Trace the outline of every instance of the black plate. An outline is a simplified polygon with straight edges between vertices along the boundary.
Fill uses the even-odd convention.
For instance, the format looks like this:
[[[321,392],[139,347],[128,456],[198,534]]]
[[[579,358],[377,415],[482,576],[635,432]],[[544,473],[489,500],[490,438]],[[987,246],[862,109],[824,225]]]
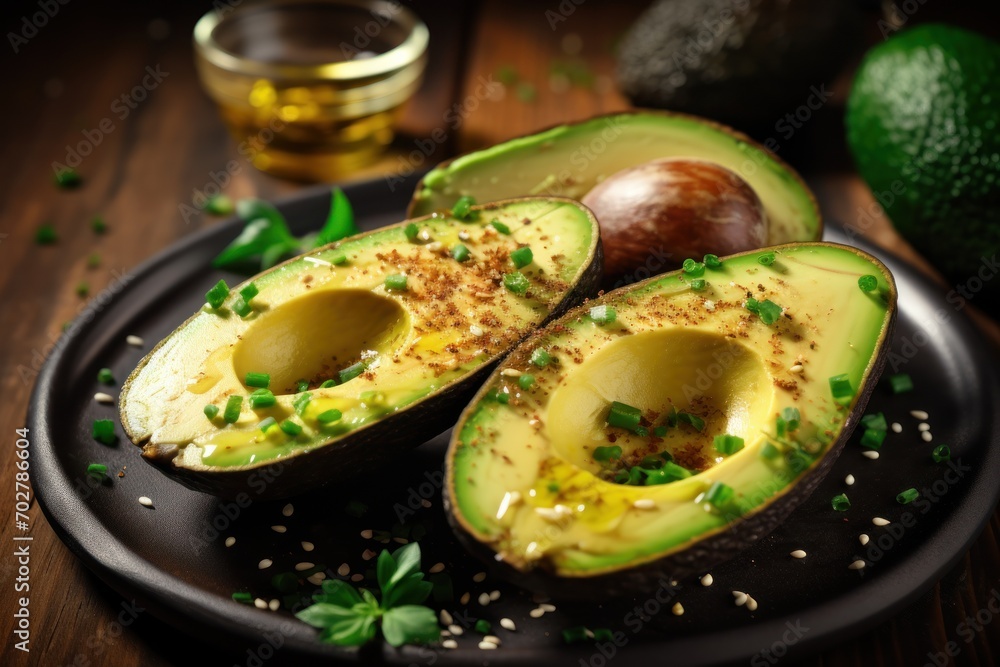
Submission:
[[[398,467],[354,487],[297,498],[291,518],[282,516],[283,502],[254,502],[254,488],[248,488],[243,508],[185,489],[139,459],[139,450],[126,442],[107,448],[89,437],[93,419],[115,417],[116,407],[94,403],[97,370],[107,365],[122,380],[146,351],[125,344],[128,333],[144,337],[147,350],[202,305],[204,292],[222,276],[232,283],[237,276],[209,269],[211,258],[236,234],[235,219],[194,234],[135,270],[117,293],[100,296],[63,338],[42,369],[31,403],[33,482],[38,499],[52,526],[73,551],[108,584],[183,631],[240,649],[280,643],[298,662],[307,657],[417,664],[467,664],[488,659],[491,664],[602,664],[602,654],[618,653],[620,664],[649,664],[668,656],[677,664],[721,663],[761,656],[756,664],[770,664],[768,656],[805,655],[844,640],[896,612],[943,575],[979,533],[999,498],[994,470],[1000,469],[1000,409],[995,354],[967,319],[948,304],[937,287],[908,265],[860,241],[859,246],[881,257],[897,277],[900,311],[889,368],[912,375],[916,391],[896,396],[880,385],[868,407],[905,426],[902,434],[890,433],[877,462],[863,457],[855,436],[820,489],[775,532],[733,561],[713,569],[715,584],[707,589],[691,579],[635,599],[560,606],[540,619],[531,619],[532,596],[504,582],[472,582],[480,567],[453,541],[440,504],[440,469],[447,433],[400,457]],[[276,597],[269,578],[303,560],[327,566],[330,577],[344,563],[363,574],[370,564],[360,554],[383,545],[360,537],[362,529],[390,530],[395,523],[398,535],[420,535],[425,569],[442,560],[451,574],[456,598],[469,591],[471,604],[445,603],[463,625],[481,617],[491,621],[504,646],[489,653],[478,649],[476,632],[465,632],[455,650],[370,646],[360,653],[320,644],[313,630],[284,612],[263,611],[231,601],[231,592],[243,589],[268,600]],[[413,179],[391,190],[380,180],[345,188],[365,229],[398,221],[414,184]],[[320,225],[329,203],[326,190],[313,190],[279,205],[299,234]],[[617,645],[564,645],[560,631],[574,625],[616,630]],[[93,489],[84,470],[95,460],[117,470],[127,465],[127,475]],[[935,440],[929,445],[920,439],[911,409],[928,410]],[[948,443],[962,472],[930,460],[932,446]],[[900,506],[894,495],[910,486],[924,490],[924,505]],[[760,604],[755,614],[733,604],[731,589],[748,591]],[[845,514],[831,511],[830,498],[841,491],[848,491],[853,506]],[[481,592],[500,590],[500,599],[483,608],[476,600]],[[369,506],[361,518],[344,511],[351,499]],[[497,628],[500,617],[514,619],[516,633]],[[877,528],[870,521],[876,515],[892,520],[891,527]],[[871,565],[858,572],[846,566],[859,557]],[[846,242],[844,231],[831,228],[827,240]],[[678,618],[669,609],[679,599],[687,612]],[[803,561],[788,557],[795,548],[810,552]],[[151,497],[156,509],[140,506],[139,496]],[[263,557],[275,563],[263,572],[256,566]],[[313,541],[316,551],[304,553],[300,541]],[[868,548],[859,545],[860,532],[872,536]],[[848,472],[858,479],[853,487],[844,486]],[[271,525],[287,525],[287,533],[273,532]],[[233,547],[223,545],[226,536],[238,538]]]

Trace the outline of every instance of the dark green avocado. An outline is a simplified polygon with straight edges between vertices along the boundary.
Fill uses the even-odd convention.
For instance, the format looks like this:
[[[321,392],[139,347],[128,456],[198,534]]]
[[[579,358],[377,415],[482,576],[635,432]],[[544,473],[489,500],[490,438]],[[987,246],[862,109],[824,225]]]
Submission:
[[[235,288],[220,306],[207,305],[162,341],[143,359],[122,388],[120,410],[123,426],[146,460],[188,487],[222,496],[234,496],[253,484],[258,498],[281,498],[352,479],[448,428],[495,363],[534,329],[591,293],[601,272],[599,226],[588,209],[570,199],[537,197],[502,201],[453,213],[418,218],[340,241],[279,265]]]

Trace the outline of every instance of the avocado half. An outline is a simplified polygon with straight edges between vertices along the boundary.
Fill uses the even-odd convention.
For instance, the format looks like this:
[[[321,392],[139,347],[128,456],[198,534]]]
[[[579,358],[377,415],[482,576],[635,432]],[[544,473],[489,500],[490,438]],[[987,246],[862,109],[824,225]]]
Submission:
[[[231,498],[252,485],[258,498],[288,497],[323,485],[347,481],[448,428],[499,358],[545,321],[584,299],[594,288],[601,269],[599,229],[589,210],[570,199],[542,197],[507,200],[472,208],[468,214],[426,216],[352,237],[280,264],[235,288],[219,310],[206,305],[160,343],[133,370],[121,392],[120,415],[126,433],[142,450],[143,457],[183,484],[200,491]],[[237,294],[252,282],[259,293],[249,301],[254,310],[244,318],[232,310]],[[226,406],[234,395],[241,403],[226,421]]]
[[[594,117],[580,122],[561,125],[448,160],[426,174],[416,188],[408,210],[411,217],[448,209],[459,197],[469,195],[482,202],[524,195],[559,195],[581,200],[593,187],[616,172],[660,158],[690,158],[716,163],[739,175],[753,188],[763,204],[769,223],[768,245],[819,240],[822,234],[821,215],[813,195],[797,173],[775,155],[745,135],[723,125],[694,116],[656,111],[634,111]]]
[[[812,492],[829,470],[859,419],[884,365],[896,309],[896,290],[892,275],[880,261],[856,248],[824,243],[786,245],[724,257],[720,268],[707,268],[700,277],[676,271],[619,289],[571,310],[523,342],[488,379],[456,424],[446,460],[446,503],[449,519],[462,542],[519,584],[554,595],[576,597],[640,592],[660,578],[703,573],[768,533]],[[878,288],[866,293],[858,284],[860,276],[874,276]],[[741,440],[742,448],[715,444],[726,436]]]

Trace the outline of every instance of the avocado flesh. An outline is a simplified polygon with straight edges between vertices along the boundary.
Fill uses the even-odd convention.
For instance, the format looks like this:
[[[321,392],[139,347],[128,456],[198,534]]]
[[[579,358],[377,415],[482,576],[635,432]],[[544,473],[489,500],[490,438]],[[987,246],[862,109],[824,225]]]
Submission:
[[[448,513],[460,537],[475,550],[503,563],[527,586],[574,596],[589,590],[632,592],[647,584],[649,576],[684,576],[724,560],[773,528],[822,478],[857,421],[880,371],[895,311],[896,292],[892,276],[879,261],[854,248],[811,242],[770,248],[778,258],[770,268],[759,263],[760,250],[724,258],[721,270],[705,270],[706,290],[693,291],[681,272],[670,273],[607,294],[567,313],[520,345],[491,376],[455,427],[447,460]],[[593,448],[615,444],[623,448],[623,459],[666,449],[694,475],[662,486],[629,486],[602,479]],[[612,400],[640,408],[644,414],[665,414],[670,406],[704,417],[704,432],[677,426],[661,440],[605,425]],[[761,456],[767,442],[775,442],[776,416],[785,408],[798,408],[802,421],[774,460]],[[768,326],[743,306],[748,294],[783,305],[787,316]],[[696,501],[716,481],[733,488],[736,503],[724,513]],[[855,392],[849,403],[840,406],[832,396],[828,378],[846,373]],[[745,448],[728,457],[714,451],[713,438],[721,433],[743,437]],[[598,304],[611,305],[618,313],[615,324],[597,324],[587,313]],[[876,275],[881,293],[863,293],[856,283],[861,275]],[[531,362],[531,353],[541,347],[559,361],[540,368]],[[533,374],[536,383],[526,392],[518,386],[517,372]],[[510,393],[509,404],[500,404],[493,397],[497,391]],[[652,500],[654,508],[636,508],[634,502]],[[799,450],[808,451],[809,459],[796,458]]]
[[[763,204],[769,223],[768,245],[820,239],[822,228],[821,218],[813,196],[794,170],[744,135],[723,126],[691,116],[653,112],[634,112],[609,115],[560,126],[461,156],[430,171],[417,186],[410,208],[410,215],[422,215],[449,208],[460,196],[469,195],[481,202],[521,195],[551,194],[580,199],[599,182],[621,170],[661,158],[692,158],[716,163],[738,174],[753,188]]]
[[[269,495],[287,495],[323,483],[351,477],[397,447],[415,446],[444,429],[475,389],[477,375],[558,310],[582,299],[599,274],[599,236],[595,220],[586,208],[567,199],[526,198],[473,208],[473,221],[437,216],[405,222],[348,239],[289,261],[251,279],[260,292],[251,302],[255,312],[244,319],[229,310],[242,286],[235,287],[218,313],[206,305],[149,353],[125,383],[121,397],[121,420],[130,439],[143,447],[143,456],[199,489],[226,496],[245,482],[247,473],[267,463],[281,463],[282,475],[266,490]],[[503,275],[517,271],[508,255],[522,244],[532,248],[533,262],[520,270],[531,284],[522,296],[505,289]],[[256,388],[243,384],[247,373],[268,373],[276,405],[252,410],[246,397]],[[358,362],[367,366],[359,376],[337,385],[320,389],[319,383]],[[302,433],[292,437],[275,426],[262,433],[259,423],[268,417],[301,425]],[[226,425],[222,412],[230,395],[244,396],[239,420]],[[296,415],[296,382],[308,380],[312,399],[301,415]],[[407,274],[407,290],[387,289],[386,276]],[[449,252],[458,242],[468,247],[470,259],[459,263]],[[339,410],[343,417],[324,425],[317,418],[327,410]],[[403,229],[413,221],[423,235],[410,242]],[[211,422],[202,410],[211,403],[221,410]],[[498,232],[492,221],[508,226],[510,235]]]

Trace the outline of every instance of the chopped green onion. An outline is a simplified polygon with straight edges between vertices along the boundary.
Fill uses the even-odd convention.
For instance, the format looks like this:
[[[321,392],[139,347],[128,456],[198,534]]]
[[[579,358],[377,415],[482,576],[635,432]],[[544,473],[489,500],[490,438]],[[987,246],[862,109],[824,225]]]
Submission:
[[[301,379],[296,382],[296,391],[300,393],[308,390],[309,386],[309,382],[305,379]]]
[[[932,459],[938,463],[945,461],[950,460],[950,446],[941,444],[933,449],[932,454]]]
[[[713,441],[714,448],[720,453],[726,455],[731,455],[743,449],[745,440],[741,437],[727,434],[716,435]]]
[[[584,626],[575,626],[563,630],[562,635],[564,642],[569,644],[584,641],[589,638],[588,631]],[[526,102],[531,100],[522,100]]]
[[[36,229],[35,240],[36,244],[41,245],[49,245],[55,243],[57,240],[57,234],[53,225],[49,224],[43,224]]]
[[[530,358],[531,363],[538,367],[545,367],[553,360],[550,354],[543,348],[537,348],[532,351]]]
[[[590,317],[596,324],[613,324],[617,319],[617,313],[615,309],[607,305],[601,305],[592,307],[589,312]]]
[[[651,454],[643,457],[639,464],[643,469],[652,470],[662,468],[666,461],[667,460],[655,454]]]
[[[255,283],[251,282],[242,288],[239,293],[245,302],[249,303],[251,299],[252,299],[259,294],[259,290]]]
[[[78,173],[75,169],[67,167],[57,170],[54,175],[54,181],[57,186],[64,189],[74,188],[80,185],[82,180]]]
[[[888,425],[883,413],[878,413],[866,415],[861,418],[861,424],[867,429],[879,431],[887,431]]]
[[[330,262],[334,265],[341,265],[345,264],[348,260],[347,255],[342,252],[335,252],[330,258]]]
[[[216,285],[211,288],[205,295],[207,303],[214,309],[221,307],[230,292],[229,288],[224,280],[220,280]]]
[[[912,487],[903,491],[896,496],[896,499],[899,504],[908,504],[918,498],[920,494],[916,489]]]
[[[268,388],[270,383],[270,376],[268,373],[248,372],[245,377],[245,384],[250,387],[263,388]]]
[[[332,387],[337,386],[338,383],[336,379],[331,378],[326,380],[325,380],[320,384],[318,388],[323,389]]]
[[[112,371],[108,368],[103,368],[99,370],[97,377],[98,382],[104,384],[113,385],[115,381]]]
[[[654,435],[661,438],[666,436],[668,429],[664,426],[658,426],[653,428],[653,433]]]
[[[461,196],[452,207],[452,216],[459,220],[468,221],[471,217],[472,212],[471,208],[475,203],[475,199],[470,196]]]
[[[416,240],[419,233],[419,227],[414,223],[408,223],[404,228],[404,234],[408,241],[413,242]]]
[[[86,298],[89,294],[90,290],[89,284],[85,281],[81,281],[76,285],[75,291],[78,297],[82,298]]]
[[[886,431],[868,428],[864,432],[860,441],[861,445],[866,448],[876,450],[880,449],[886,436]]]
[[[614,445],[612,446],[599,446],[594,449],[593,454],[594,461],[605,462],[613,459],[620,460],[622,455],[622,450],[620,446]]]
[[[208,420],[214,420],[218,414],[220,410],[218,406],[212,404],[204,405],[203,411]]]
[[[93,420],[92,435],[94,439],[106,445],[114,444],[116,439],[114,422],[110,419]]]
[[[403,291],[407,290],[407,276],[402,274],[394,274],[386,277],[384,283],[387,289]]]
[[[678,412],[676,415],[676,421],[678,424],[683,422],[688,424],[700,432],[705,428],[705,421],[701,418],[692,414],[684,412]]]
[[[703,262],[706,267],[710,269],[718,269],[722,267],[722,263],[717,255],[713,254],[706,254],[703,259]]]
[[[107,466],[103,464],[92,463],[87,466],[87,474],[96,479],[102,481],[107,477]]]
[[[485,635],[489,633],[492,627],[490,623],[484,619],[480,619],[476,621],[476,622],[474,627],[475,631]]]
[[[610,407],[606,422],[609,426],[623,428],[634,432],[639,426],[641,419],[641,409],[617,401],[613,401]]]
[[[293,401],[293,406],[297,415],[302,416],[313,398],[309,392],[303,392],[296,396],[296,397]]]
[[[233,395],[228,398],[223,414],[223,420],[227,423],[233,423],[238,421],[241,411],[243,396]]]
[[[832,498],[831,505],[834,510],[839,512],[843,512],[850,508],[851,504],[846,494],[840,493]]]
[[[504,404],[509,404],[510,399],[510,395],[507,391],[503,391],[499,389],[492,392],[492,398],[499,403]]]
[[[685,274],[691,277],[699,277],[703,275],[705,270],[705,264],[701,263],[689,258],[684,260],[682,265],[682,269]]]
[[[678,421],[678,413],[675,406],[671,405],[669,412],[665,414],[664,419],[664,425],[669,428],[677,427]]]
[[[234,601],[245,604],[253,604],[253,596],[248,592],[234,592],[231,597]]]
[[[367,369],[367,363],[364,361],[359,361],[338,372],[339,380],[341,384],[345,383],[361,375]]]
[[[760,450],[760,455],[764,458],[769,460],[773,460],[777,458],[780,454],[780,450],[771,442],[767,442]]]
[[[698,279],[694,279],[689,282],[690,288],[694,291],[701,291],[705,290],[707,284],[705,280],[700,278]]]
[[[317,417],[317,421],[322,424],[326,424],[340,420],[342,417],[342,411],[335,409],[331,409],[320,413]]]
[[[788,407],[783,409],[781,416],[785,423],[788,433],[797,430],[800,424],[801,417],[798,409],[793,407]]]
[[[807,469],[812,465],[813,461],[809,454],[798,448],[788,451],[785,455],[785,459],[788,466],[795,474],[797,474]]]
[[[875,275],[862,275],[858,280],[858,286],[862,291],[867,293],[876,290],[878,286],[878,281]]]
[[[276,396],[268,389],[262,388],[256,390],[249,395],[248,401],[251,409],[270,407],[276,405]]]
[[[756,299],[752,297],[748,297],[745,302],[745,308],[750,312],[755,314],[759,314],[759,308],[760,304]]]
[[[451,251],[451,255],[457,262],[464,262],[469,259],[470,255],[469,249],[463,244],[459,243],[454,246]]]
[[[497,219],[494,219],[488,224],[501,234],[510,235],[511,231],[509,227],[505,224],[501,222]]]
[[[892,390],[894,394],[900,394],[912,391],[914,386],[911,377],[907,374],[896,374],[889,376],[888,379]]]
[[[614,633],[608,628],[596,628],[591,631],[595,642],[603,642],[614,641]]]
[[[214,216],[225,216],[230,215],[235,211],[235,207],[231,198],[224,194],[218,194],[207,198],[203,205],[203,210]]]
[[[98,235],[103,235],[107,230],[107,225],[105,221],[99,216],[94,216],[91,221],[91,228],[94,233]]]
[[[288,435],[294,437],[299,435],[302,431],[303,427],[297,423],[292,421],[289,419],[285,419],[280,424],[280,429]]]
[[[518,384],[521,389],[526,391],[530,389],[535,383],[536,379],[533,375],[524,373],[518,379]]]
[[[716,481],[709,488],[705,493],[704,500],[717,508],[721,508],[735,496],[735,492],[733,488],[724,483]]]
[[[533,260],[533,253],[530,247],[525,246],[515,249],[510,253],[510,257],[516,268],[520,269],[531,264]]]
[[[515,294],[521,295],[525,294],[530,286],[530,282],[527,277],[520,273],[510,273],[504,275],[503,282],[505,287],[511,292]]]
[[[775,259],[775,253],[771,252],[767,252],[762,254],[758,256],[758,263],[765,266],[770,266],[774,263]]]
[[[839,403],[845,403],[850,401],[854,394],[854,390],[851,386],[849,378],[847,374],[840,374],[829,378],[829,382],[833,398]]]
[[[762,322],[767,325],[771,325],[778,320],[782,311],[782,307],[768,299],[759,304],[758,310],[758,314]]]
[[[277,423],[275,417],[267,417],[258,424],[259,431],[266,433],[268,429],[276,425]]]

